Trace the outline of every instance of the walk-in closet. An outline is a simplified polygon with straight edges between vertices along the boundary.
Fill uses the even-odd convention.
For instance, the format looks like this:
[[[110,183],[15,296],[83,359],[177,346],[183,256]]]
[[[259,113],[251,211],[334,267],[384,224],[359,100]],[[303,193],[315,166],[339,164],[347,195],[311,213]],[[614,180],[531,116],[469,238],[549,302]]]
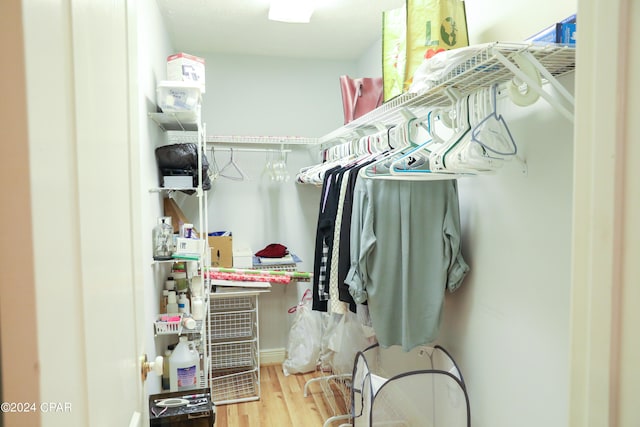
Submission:
[[[639,390],[640,372],[634,363],[640,351],[631,333],[637,321],[638,195],[637,149],[631,142],[637,125],[640,57],[632,41],[640,39],[640,6],[627,0],[464,1],[469,51],[432,86],[393,98],[346,125],[339,76],[380,77],[383,69],[382,11],[405,5],[405,0],[349,1],[381,18],[372,33],[370,19],[350,19],[353,26],[338,42],[326,27],[313,27],[313,19],[330,22],[334,2],[318,2],[310,24],[267,21],[268,1],[258,0],[222,5],[229,0],[58,1],[45,3],[9,0],[0,7],[3,52],[7,52],[9,77],[1,86],[16,104],[0,110],[8,118],[11,167],[1,172],[4,180],[18,186],[11,209],[1,209],[7,232],[0,254],[8,261],[1,302],[2,402],[16,402],[0,416],[0,426],[153,426],[167,410],[198,407],[199,425],[314,427],[381,425],[501,427],[639,425],[640,413],[633,401]],[[202,59],[206,76],[197,107],[187,115],[162,112],[168,57],[181,52]],[[198,172],[206,159],[208,176],[176,189],[159,181],[158,147],[191,143]],[[576,13],[579,36],[575,45],[530,45],[524,40]],[[295,332],[327,350],[304,372],[290,371],[291,339]],[[165,233],[199,233],[201,245],[166,254],[155,247],[163,227]],[[434,279],[443,286],[423,292],[419,266],[433,267],[434,252],[445,273]],[[457,132],[473,138],[485,155],[481,162],[457,143],[438,153]],[[351,197],[350,205],[333,205],[332,248],[322,234],[328,199]],[[306,309],[316,314],[317,335],[294,329]],[[184,370],[172,377],[161,369],[173,353]],[[362,336],[348,336],[347,322],[358,322]],[[180,383],[193,363],[190,392]],[[304,46],[306,28],[323,30]],[[425,245],[435,235],[443,236],[444,246]],[[542,95],[525,92],[532,83],[541,85]],[[284,267],[268,260],[291,258]],[[207,22],[208,9],[220,15]],[[183,311],[187,293],[191,312]]]

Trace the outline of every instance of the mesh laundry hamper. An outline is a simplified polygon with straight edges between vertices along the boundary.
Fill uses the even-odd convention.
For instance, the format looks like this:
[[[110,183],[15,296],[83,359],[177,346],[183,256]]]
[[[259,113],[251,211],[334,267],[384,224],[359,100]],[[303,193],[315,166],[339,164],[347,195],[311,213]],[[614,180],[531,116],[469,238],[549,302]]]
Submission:
[[[351,409],[354,426],[381,426],[470,427],[470,410],[467,392],[460,371],[448,352],[439,346],[425,348],[428,369],[407,371],[389,377],[380,369],[379,358],[379,347],[374,345],[357,354],[354,365]]]

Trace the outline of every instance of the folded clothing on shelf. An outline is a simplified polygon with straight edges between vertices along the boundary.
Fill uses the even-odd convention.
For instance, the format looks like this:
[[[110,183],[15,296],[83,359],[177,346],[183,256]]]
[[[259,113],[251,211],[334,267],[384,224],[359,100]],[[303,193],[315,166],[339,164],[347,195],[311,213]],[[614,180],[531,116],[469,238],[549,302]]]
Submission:
[[[283,245],[276,243],[271,243],[261,250],[255,253],[256,256],[263,258],[281,258],[285,256],[289,253],[288,249]]]
[[[294,265],[303,261],[297,256],[293,253],[289,252],[290,253],[280,258],[268,258],[256,256],[253,257],[253,266],[255,267],[275,265],[287,265],[296,266]]]

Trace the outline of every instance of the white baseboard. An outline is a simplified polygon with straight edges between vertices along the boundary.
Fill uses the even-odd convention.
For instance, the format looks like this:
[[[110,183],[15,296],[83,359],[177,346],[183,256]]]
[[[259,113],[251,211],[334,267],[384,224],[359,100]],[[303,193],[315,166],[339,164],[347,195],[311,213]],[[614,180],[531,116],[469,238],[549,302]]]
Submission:
[[[285,359],[286,355],[286,348],[277,348],[275,349],[270,349],[260,350],[260,365],[266,365],[283,363]]]

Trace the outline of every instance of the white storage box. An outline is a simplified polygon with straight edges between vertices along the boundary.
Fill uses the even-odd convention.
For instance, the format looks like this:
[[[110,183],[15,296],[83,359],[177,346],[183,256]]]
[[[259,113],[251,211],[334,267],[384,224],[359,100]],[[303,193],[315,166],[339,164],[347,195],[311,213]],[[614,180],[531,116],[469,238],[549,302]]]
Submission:
[[[177,189],[185,189],[194,187],[193,182],[193,176],[189,175],[173,175],[169,176],[163,176],[164,187],[168,188]]]
[[[184,53],[177,53],[167,57],[167,79],[175,81],[196,82],[200,87],[202,93],[205,93],[205,59],[192,55]]]
[[[234,247],[233,252],[233,267],[243,269],[251,269],[253,266],[253,251],[249,248],[241,248],[235,249]]]
[[[176,242],[176,247],[175,254],[195,255],[199,256],[203,254],[204,241],[200,239],[193,239],[177,237]]]
[[[199,85],[193,82],[161,81],[157,87],[157,103],[163,112],[176,112],[193,111],[201,104],[201,90]]]

